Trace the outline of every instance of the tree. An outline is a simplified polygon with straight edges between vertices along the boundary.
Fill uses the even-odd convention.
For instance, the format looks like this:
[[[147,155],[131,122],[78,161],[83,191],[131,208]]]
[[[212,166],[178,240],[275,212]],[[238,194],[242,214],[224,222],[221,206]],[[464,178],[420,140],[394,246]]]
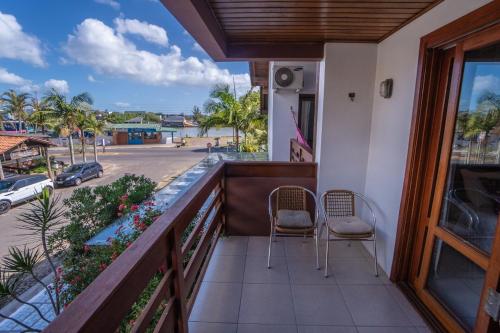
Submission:
[[[75,162],[72,134],[77,126],[82,110],[86,109],[94,102],[88,93],[82,93],[71,98],[71,99],[68,103],[66,96],[63,95],[52,89],[45,98],[54,111],[55,116],[59,119],[59,123],[58,130],[61,135],[69,137],[68,138],[71,162],[72,166]]]
[[[244,151],[258,151],[262,142],[263,134],[267,137],[267,122],[265,117],[260,114],[260,97],[258,92],[253,91],[249,91],[238,99],[235,95],[231,93],[229,85],[216,85],[210,95],[210,99],[205,104],[205,115],[199,122],[199,126],[201,134],[206,134],[211,127],[227,126],[232,127],[234,131],[237,149],[240,150],[239,133],[243,132],[244,138],[242,147]],[[252,135],[252,140],[248,140],[248,135]]]
[[[26,120],[27,116],[26,109],[29,104],[28,99],[29,101],[29,94],[25,93],[18,94],[15,90],[10,89],[1,96],[0,101],[2,101],[4,111],[11,114],[18,122],[19,128],[15,130],[22,130],[22,122]]]
[[[76,126],[78,127],[80,134],[81,149],[83,162],[87,162],[86,158],[85,135],[85,131],[88,127],[90,124],[90,113],[84,110],[80,110],[78,113],[77,121],[76,122]]]
[[[104,121],[99,120],[94,116],[92,116],[89,121],[87,129],[93,133],[94,135],[93,147],[94,155],[94,159],[96,163],[98,161],[97,150],[97,135],[102,134],[106,124]]]
[[[228,126],[233,128],[235,135],[235,142],[238,151],[239,149],[239,136],[241,112],[241,106],[236,96],[231,93],[229,85],[224,84],[222,85],[216,85],[210,93],[210,99],[205,104],[204,108],[207,115],[201,122],[199,126],[201,134],[206,134],[211,127]]]
[[[204,117],[204,116],[201,110],[198,106],[194,106],[192,112],[192,119],[198,124],[200,124]]]
[[[50,107],[49,102],[45,99],[39,100],[35,97],[31,99],[30,105],[34,111],[27,117],[29,123],[35,125],[35,133],[39,127],[41,128],[42,134],[46,134],[47,128],[51,128],[55,125],[54,112]]]
[[[49,244],[48,239],[52,234],[60,230],[63,222],[63,216],[64,212],[59,203],[59,198],[51,197],[50,192],[46,187],[34,202],[30,203],[30,209],[22,213],[19,219],[21,229],[27,231],[26,235],[32,237],[35,243],[34,245],[41,249],[31,249],[25,246],[21,249],[17,247],[10,247],[8,251],[9,253],[3,260],[0,270],[0,297],[9,296],[22,303],[34,308],[40,318],[48,323],[50,321],[42,312],[39,305],[19,298],[19,289],[23,283],[23,280],[27,277],[34,279],[46,292],[51,303],[55,316],[61,313],[61,273],[56,267],[52,259],[54,252],[54,248]],[[36,271],[36,266],[46,259],[54,276],[54,281],[52,286],[45,283],[40,275]],[[33,323],[26,321],[24,322],[15,318],[0,313],[0,317],[13,321],[17,324],[25,328],[25,332],[40,332],[40,330],[31,326]]]

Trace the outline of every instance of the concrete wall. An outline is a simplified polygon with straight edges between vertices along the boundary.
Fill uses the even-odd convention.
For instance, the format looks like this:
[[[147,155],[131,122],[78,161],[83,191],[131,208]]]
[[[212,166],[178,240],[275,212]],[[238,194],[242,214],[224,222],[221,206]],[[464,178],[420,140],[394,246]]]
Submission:
[[[375,82],[373,89],[373,104],[370,137],[370,143],[366,177],[365,194],[373,199],[376,205],[378,219],[377,226],[379,244],[379,261],[386,272],[390,272],[393,257],[398,218],[407,153],[416,79],[420,38],[425,35],[483,5],[490,1],[484,0],[446,0],[385,40],[378,45]],[[392,98],[386,99],[379,96],[378,90],[380,82],[388,78],[394,78],[394,89]]]
[[[269,94],[268,101],[269,155],[271,160],[276,161],[289,161],[290,152],[289,149],[291,139],[296,137],[296,127],[290,110],[291,106],[295,112],[298,112],[299,102],[299,94],[308,94],[316,92],[316,62],[270,62],[269,81],[271,86]],[[272,67],[276,65],[279,66],[300,66],[304,67],[304,89],[299,93],[293,91],[281,90],[275,93],[272,89],[273,75]]]
[[[336,43],[325,45],[325,59],[322,61],[319,80],[316,160],[319,164],[319,171],[318,194],[330,188],[342,188],[360,192],[364,192],[370,133],[370,126],[377,48],[375,44]],[[356,94],[353,101],[347,96],[352,92]]]

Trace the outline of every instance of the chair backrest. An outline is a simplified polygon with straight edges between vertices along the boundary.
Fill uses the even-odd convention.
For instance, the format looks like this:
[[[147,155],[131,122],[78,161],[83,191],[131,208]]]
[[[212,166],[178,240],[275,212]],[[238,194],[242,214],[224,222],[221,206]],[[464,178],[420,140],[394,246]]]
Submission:
[[[327,217],[336,217],[355,216],[355,195],[352,191],[344,190],[328,190],[323,196],[324,200],[323,205]]]
[[[297,186],[283,186],[278,188],[276,195],[276,210],[286,209],[291,210],[306,210],[306,203],[307,197],[305,189],[301,187]]]

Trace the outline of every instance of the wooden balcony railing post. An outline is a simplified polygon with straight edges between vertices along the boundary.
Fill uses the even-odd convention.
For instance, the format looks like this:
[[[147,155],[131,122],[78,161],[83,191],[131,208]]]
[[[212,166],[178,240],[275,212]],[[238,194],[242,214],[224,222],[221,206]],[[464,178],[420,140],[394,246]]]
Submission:
[[[172,294],[174,298],[174,312],[177,320],[175,332],[182,333],[188,333],[188,317],[186,309],[184,278],[183,258],[181,244],[182,246],[182,231],[179,231],[174,228],[169,234],[167,238],[167,248],[169,248],[169,260],[174,273],[173,278]]]

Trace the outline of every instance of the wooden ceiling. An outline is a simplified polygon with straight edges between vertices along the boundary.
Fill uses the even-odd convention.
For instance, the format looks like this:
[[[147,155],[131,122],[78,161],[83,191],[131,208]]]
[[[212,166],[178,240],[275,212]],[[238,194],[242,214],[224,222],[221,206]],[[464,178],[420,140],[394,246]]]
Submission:
[[[161,0],[165,5],[206,51],[216,60],[258,60],[317,59],[322,58],[324,42],[368,42],[377,43],[443,0],[257,0]]]
[[[328,1],[322,0],[280,1],[254,0],[247,1],[237,0],[209,0],[210,5],[230,43],[265,42],[313,42],[346,41],[377,42],[436,2],[432,0],[406,1],[382,1],[350,0]]]

